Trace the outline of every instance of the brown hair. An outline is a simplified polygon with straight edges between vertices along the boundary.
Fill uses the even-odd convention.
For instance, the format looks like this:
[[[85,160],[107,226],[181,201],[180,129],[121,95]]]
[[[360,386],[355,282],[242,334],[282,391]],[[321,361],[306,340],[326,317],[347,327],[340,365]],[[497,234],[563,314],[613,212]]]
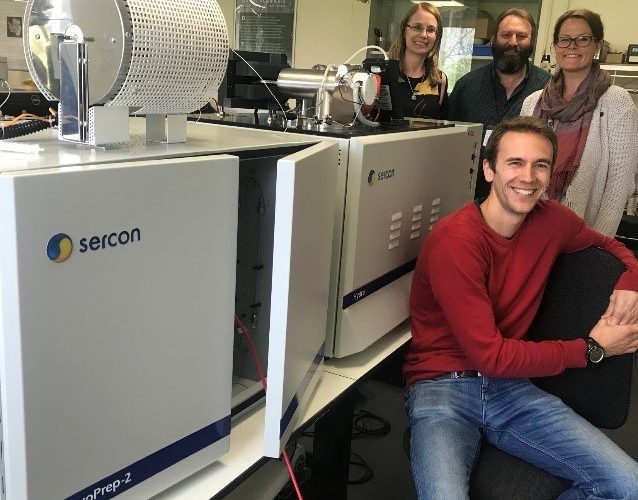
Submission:
[[[552,167],[556,159],[558,148],[557,138],[553,129],[537,117],[529,116],[518,116],[503,122],[496,126],[493,130],[486,145],[484,157],[488,162],[490,169],[494,172],[500,142],[503,136],[509,132],[516,132],[536,134],[549,140],[552,145]]]
[[[426,57],[424,63],[424,75],[434,84],[439,84],[443,83],[443,78],[438,68],[439,54],[442,36],[442,21],[440,13],[437,7],[427,2],[422,2],[413,5],[408,11],[401,22],[399,35],[388,52],[390,59],[398,59],[401,71],[404,71],[403,64],[403,58],[406,50],[405,33],[409,19],[417,10],[422,10],[433,15],[437,22],[437,31],[434,44],[430,52]]]
[[[537,28],[534,19],[529,12],[523,9],[517,8],[508,8],[500,13],[497,18],[495,25],[495,31],[492,37],[492,44],[497,36],[500,25],[505,17],[511,16],[515,16],[521,18],[529,23],[531,27],[531,45],[534,46],[535,37]]]
[[[553,34],[553,41],[555,45],[558,40],[558,36],[563,23],[568,19],[573,18],[583,19],[589,26],[596,43],[604,39],[604,27],[600,15],[587,9],[573,9],[575,10],[570,10],[561,15],[556,21]]]

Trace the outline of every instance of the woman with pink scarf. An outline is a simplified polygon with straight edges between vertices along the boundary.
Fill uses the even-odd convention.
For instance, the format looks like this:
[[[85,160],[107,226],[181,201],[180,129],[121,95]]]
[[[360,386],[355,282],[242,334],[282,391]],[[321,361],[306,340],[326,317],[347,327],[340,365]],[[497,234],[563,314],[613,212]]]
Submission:
[[[620,87],[611,84],[611,76],[594,61],[594,56],[601,48],[604,36],[603,24],[599,15],[587,9],[566,11],[556,22],[553,35],[553,44],[559,69],[552,77],[543,90],[531,94],[524,102],[520,115],[535,115],[553,126],[558,138],[558,153],[547,194],[550,199],[559,200],[586,220],[589,226],[607,235],[614,235],[620,222],[627,199],[634,189],[634,177],[638,163],[638,112],[628,92]]]

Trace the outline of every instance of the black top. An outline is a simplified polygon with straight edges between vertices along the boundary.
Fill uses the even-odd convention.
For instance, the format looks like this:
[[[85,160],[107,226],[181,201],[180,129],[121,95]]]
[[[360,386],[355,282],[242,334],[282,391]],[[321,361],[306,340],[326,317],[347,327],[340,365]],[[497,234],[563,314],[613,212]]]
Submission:
[[[417,78],[409,78],[402,74],[399,78],[398,93],[394,97],[394,104],[402,107],[403,116],[408,117],[443,119],[447,118],[447,107],[448,103],[447,86],[442,84],[432,85],[429,79]],[[441,102],[441,95],[444,96]]]
[[[549,73],[529,63],[525,77],[508,99],[504,88],[501,84],[496,71],[494,61],[465,75],[457,81],[449,100],[449,119],[454,120],[480,123],[491,128],[505,119],[519,115],[524,99],[532,93],[543,88],[551,76]]]
[[[483,123],[483,137],[487,130],[504,120],[519,115],[524,99],[534,92],[543,88],[550,78],[551,74],[528,62],[527,71],[525,77],[512,93],[509,99],[497,75],[494,62],[476,69],[465,75],[457,81],[449,99],[448,119],[452,120],[479,123]],[[489,184],[485,181],[482,170],[482,163],[484,151],[482,146],[475,197],[483,197],[489,193]]]
[[[453,127],[455,124],[447,123],[421,122],[415,121],[410,123],[406,120],[389,124],[381,123],[379,127],[368,127],[357,122],[351,127],[336,125],[326,127],[315,125],[305,124],[285,126],[277,120],[267,123],[245,122],[245,116],[240,117],[229,114],[222,117],[215,114],[192,114],[187,117],[189,121],[218,124],[246,128],[285,131],[292,133],[331,137],[346,138],[392,133]]]

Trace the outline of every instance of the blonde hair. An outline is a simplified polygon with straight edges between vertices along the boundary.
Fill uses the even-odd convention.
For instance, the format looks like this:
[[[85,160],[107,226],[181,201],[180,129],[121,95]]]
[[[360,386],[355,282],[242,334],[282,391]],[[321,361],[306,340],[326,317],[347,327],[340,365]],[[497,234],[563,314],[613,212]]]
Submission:
[[[390,49],[388,54],[391,59],[398,59],[401,71],[404,72],[403,61],[406,48],[405,37],[405,33],[409,19],[419,10],[427,12],[434,16],[437,22],[437,31],[434,44],[424,61],[424,75],[434,84],[439,84],[443,83],[442,75],[438,68],[439,54],[442,36],[442,21],[440,13],[437,7],[427,2],[422,2],[414,5],[409,9],[401,22],[400,33]]]

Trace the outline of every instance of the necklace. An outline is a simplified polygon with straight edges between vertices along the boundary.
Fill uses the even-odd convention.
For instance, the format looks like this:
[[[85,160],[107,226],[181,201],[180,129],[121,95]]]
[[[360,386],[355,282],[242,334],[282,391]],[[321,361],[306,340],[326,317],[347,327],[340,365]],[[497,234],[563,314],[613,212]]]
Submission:
[[[415,92],[417,87],[423,82],[425,77],[425,73],[424,73],[421,78],[420,82],[416,84],[414,88],[413,88],[411,83],[410,81],[410,77],[406,75],[406,79],[409,85],[411,92],[411,100],[416,100],[416,97]]]

